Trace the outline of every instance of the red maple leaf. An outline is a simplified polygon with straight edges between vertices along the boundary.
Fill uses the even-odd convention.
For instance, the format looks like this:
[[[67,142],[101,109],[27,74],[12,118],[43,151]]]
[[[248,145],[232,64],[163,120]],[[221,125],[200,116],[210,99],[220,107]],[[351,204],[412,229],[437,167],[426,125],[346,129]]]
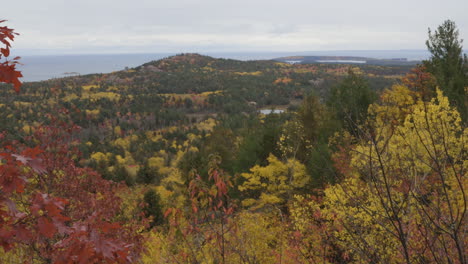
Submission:
[[[18,62],[19,56],[10,61],[7,60],[7,58],[10,54],[10,49],[11,45],[10,42],[14,40],[15,35],[19,35],[13,31],[15,30],[5,27],[0,27],[0,41],[5,47],[0,49],[0,60],[3,56],[5,59],[5,61],[0,63],[0,82],[9,83],[13,84],[15,91],[18,92],[20,91],[21,83],[19,79],[23,76],[20,71],[16,70],[16,65]],[[0,23],[5,22],[5,20],[0,20]]]

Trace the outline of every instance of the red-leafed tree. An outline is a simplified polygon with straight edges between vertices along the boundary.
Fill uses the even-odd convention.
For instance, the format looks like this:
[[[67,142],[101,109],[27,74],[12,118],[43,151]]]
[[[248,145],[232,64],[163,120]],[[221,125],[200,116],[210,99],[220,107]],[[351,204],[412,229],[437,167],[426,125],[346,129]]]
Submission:
[[[26,255],[21,257],[26,264],[38,260],[45,263],[127,263],[135,261],[138,256],[142,239],[137,230],[141,229],[140,223],[129,222],[123,225],[116,221],[121,212],[121,201],[117,195],[125,186],[105,180],[96,172],[89,168],[82,168],[75,165],[75,159],[80,155],[74,146],[73,136],[79,128],[70,123],[51,118],[51,125],[36,128],[34,134],[24,139],[25,143],[6,140],[5,133],[0,133],[0,248],[6,251],[20,247]],[[6,61],[0,64],[0,82],[12,83],[18,93],[21,85],[18,79],[22,74],[15,69],[17,58],[12,61]],[[0,41],[6,46],[0,50],[0,58],[9,56],[11,42],[16,34],[13,30],[6,27],[0,27]],[[67,115],[63,110],[57,113]]]
[[[204,179],[200,175],[196,174],[188,187],[191,209],[187,210],[184,215],[183,211],[177,208],[169,208],[165,213],[165,217],[168,218],[170,227],[168,236],[165,242],[171,247],[176,247],[175,254],[169,254],[169,258],[161,262],[176,263],[205,263],[204,260],[211,258],[214,263],[228,263],[229,256],[237,253],[234,248],[234,244],[231,240],[235,236],[234,232],[236,224],[233,220],[235,213],[235,206],[232,202],[229,193],[229,189],[233,187],[230,176],[224,172],[218,167],[221,161],[219,156],[212,156],[209,164],[208,179]]]
[[[432,74],[427,71],[426,67],[422,65],[418,65],[402,78],[402,83],[406,86],[413,91],[419,92],[424,100],[429,100],[435,95],[436,79]]]
[[[89,168],[82,168],[75,166],[74,158],[80,155],[73,147],[72,136],[76,127],[69,128],[69,124],[53,121],[61,125],[38,127],[35,133],[25,140],[29,142],[39,142],[38,146],[32,148],[24,146],[16,142],[5,142],[0,154],[0,247],[7,251],[19,246],[26,250],[31,257],[38,258],[48,263],[129,263],[136,259],[141,248],[142,237],[136,231],[142,227],[138,222],[122,224],[116,221],[121,212],[121,201],[117,194],[127,188],[126,186],[105,180],[97,173]]]
[[[9,83],[13,84],[15,91],[19,92],[20,87],[21,83],[19,79],[22,75],[21,72],[16,69],[16,65],[18,64],[19,57],[16,57],[11,60],[7,60],[10,55],[11,42],[13,41],[15,37],[19,33],[14,32],[14,30],[9,28],[5,26],[0,26],[0,82]],[[0,20],[1,24],[7,20]]]

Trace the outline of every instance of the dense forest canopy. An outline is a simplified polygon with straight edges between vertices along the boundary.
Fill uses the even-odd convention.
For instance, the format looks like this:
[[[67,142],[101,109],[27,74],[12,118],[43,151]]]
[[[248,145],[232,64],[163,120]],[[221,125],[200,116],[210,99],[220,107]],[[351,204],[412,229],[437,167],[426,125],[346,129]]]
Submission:
[[[213,58],[197,54],[181,54],[112,73],[77,76],[21,84],[15,66],[19,59],[8,60],[10,47],[16,33],[10,28],[0,27],[1,54],[0,61],[0,101],[0,263],[468,263],[467,186],[467,63],[454,21],[445,21],[433,34],[430,30],[427,45],[432,57],[420,65],[292,64],[270,60],[246,61]]]

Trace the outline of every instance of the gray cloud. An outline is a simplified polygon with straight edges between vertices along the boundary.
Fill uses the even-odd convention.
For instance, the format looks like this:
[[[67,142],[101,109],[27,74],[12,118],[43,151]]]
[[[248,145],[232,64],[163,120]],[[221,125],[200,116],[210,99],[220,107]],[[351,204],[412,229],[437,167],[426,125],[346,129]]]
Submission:
[[[8,19],[8,25],[21,34],[14,43],[14,48],[21,50],[44,50],[59,53],[129,52],[175,52],[196,50],[223,51],[279,51],[378,49],[423,49],[428,27],[434,28],[446,19],[453,19],[457,23],[462,37],[468,38],[468,17],[464,14],[468,7],[468,2],[464,0],[415,0],[411,1],[403,0],[384,1],[378,0],[319,0],[239,0],[235,1],[217,0],[81,0],[70,1],[62,0],[15,0],[7,3],[2,7],[9,11],[3,19]]]

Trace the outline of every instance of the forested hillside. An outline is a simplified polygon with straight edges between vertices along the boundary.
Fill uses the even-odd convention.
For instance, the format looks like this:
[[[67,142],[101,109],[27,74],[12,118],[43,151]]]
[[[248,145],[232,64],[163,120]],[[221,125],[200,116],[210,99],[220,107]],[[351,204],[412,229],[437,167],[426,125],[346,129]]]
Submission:
[[[5,61],[0,68],[0,82],[13,83],[0,86],[0,262],[5,263],[467,263],[468,233],[467,226],[467,109],[468,65],[452,21],[447,21],[433,34],[429,33],[428,46],[434,57],[418,66],[391,66],[324,64],[290,64],[274,61],[241,61],[213,58],[197,54],[182,54],[112,73],[78,76],[19,84],[13,62]],[[7,58],[14,35],[12,30],[0,28],[0,39],[7,42],[0,59]],[[440,52],[441,42],[454,47]]]

